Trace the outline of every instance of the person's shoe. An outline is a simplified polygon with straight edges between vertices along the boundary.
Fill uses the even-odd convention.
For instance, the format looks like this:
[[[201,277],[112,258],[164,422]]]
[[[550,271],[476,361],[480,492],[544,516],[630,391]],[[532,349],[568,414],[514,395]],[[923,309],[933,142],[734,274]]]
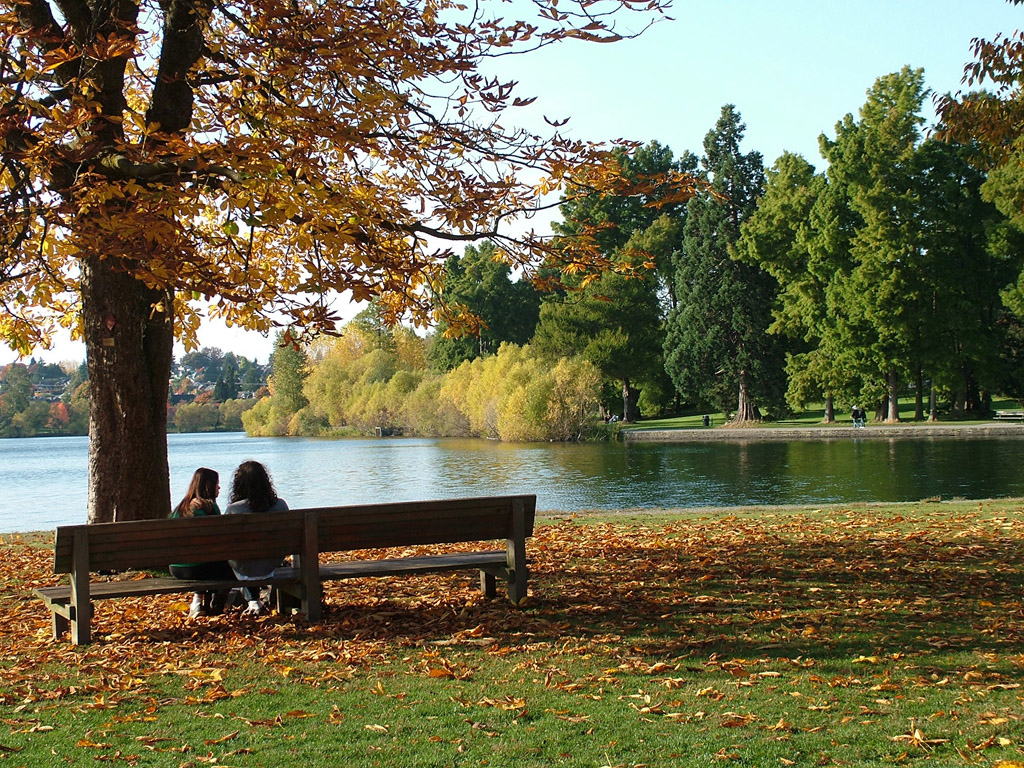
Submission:
[[[187,618],[192,619],[198,618],[206,615],[206,611],[200,601],[193,601],[190,606],[188,611]]]
[[[262,614],[265,612],[265,608],[258,600],[248,600],[248,605],[243,612],[243,615],[248,616],[257,616]]]

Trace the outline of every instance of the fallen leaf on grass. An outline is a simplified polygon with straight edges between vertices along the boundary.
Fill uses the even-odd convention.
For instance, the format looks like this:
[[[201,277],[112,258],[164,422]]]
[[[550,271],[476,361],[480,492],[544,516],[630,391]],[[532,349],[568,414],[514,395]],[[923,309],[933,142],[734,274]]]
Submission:
[[[99,743],[86,739],[82,739],[77,742],[77,747],[87,748],[108,749],[112,747],[112,744],[108,743]]]
[[[385,726],[377,724],[369,724],[364,726],[364,729],[381,733],[388,733],[389,729]]]
[[[226,742],[235,738],[239,735],[240,731],[235,731],[217,739],[207,739],[203,741],[204,745],[209,746],[219,744]]]

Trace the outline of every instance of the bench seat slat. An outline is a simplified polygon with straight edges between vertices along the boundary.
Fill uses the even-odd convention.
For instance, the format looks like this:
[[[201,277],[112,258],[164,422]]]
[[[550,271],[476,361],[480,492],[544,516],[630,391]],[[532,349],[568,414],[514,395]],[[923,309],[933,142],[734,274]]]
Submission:
[[[267,586],[294,582],[295,577],[291,573],[276,574],[272,578],[242,582],[233,579],[223,580],[189,580],[170,577],[154,577],[136,580],[101,582],[91,583],[90,597],[95,600],[124,597],[147,596],[185,592],[194,592],[217,591],[244,586]],[[70,602],[70,587],[65,586],[34,589],[35,594],[48,603],[64,604]],[[289,571],[294,569],[281,569]]]
[[[469,569],[479,569],[504,567],[506,563],[506,553],[502,551],[482,552],[376,560],[353,560],[322,565],[319,570],[321,580],[325,581],[352,578],[390,576]]]

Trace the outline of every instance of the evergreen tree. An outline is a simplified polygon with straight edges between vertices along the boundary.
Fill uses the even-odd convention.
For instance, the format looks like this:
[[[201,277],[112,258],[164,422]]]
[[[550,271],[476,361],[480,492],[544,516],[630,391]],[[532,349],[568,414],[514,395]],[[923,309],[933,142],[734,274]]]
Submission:
[[[829,161],[829,179],[845,188],[853,208],[861,220],[850,247],[854,265],[841,297],[852,327],[869,330],[864,336],[849,339],[849,346],[859,348],[868,364],[881,375],[888,404],[887,421],[898,421],[899,381],[914,369],[914,341],[920,338],[928,311],[930,295],[925,278],[922,224],[917,185],[919,170],[917,151],[923,119],[920,114],[926,93],[922,70],[905,67],[901,72],[878,78],[856,120],[849,114],[836,127],[836,140],[823,140],[823,152]]]
[[[726,104],[714,129],[705,136],[701,172],[714,194],[701,194],[688,203],[683,246],[675,265],[675,294],[679,305],[669,314],[664,349],[666,369],[680,392],[693,400],[711,400],[728,412],[729,393],[737,393],[735,422],[761,419],[759,402],[778,412],[783,408],[782,344],[765,332],[772,321],[770,310],[777,288],[774,279],[761,268],[731,258],[730,249],[739,241],[741,224],[752,215],[765,181],[761,156],[758,152],[741,153],[740,146],[745,128],[734,106]]]
[[[448,322],[440,322],[430,356],[434,366],[441,370],[450,370],[462,362],[495,353],[502,342],[525,344],[532,336],[539,317],[540,297],[531,283],[521,280],[513,281],[510,267],[501,260],[500,251],[489,240],[478,247],[469,245],[462,256],[452,255],[445,264],[445,287],[439,294],[440,300],[450,306],[459,306],[474,316],[473,324],[479,320],[479,327],[455,328]]]
[[[645,278],[624,276],[609,272],[580,292],[570,293],[562,299],[546,301],[541,308],[540,319],[531,347],[540,354],[551,359],[580,356],[595,366],[605,376],[621,383],[624,421],[633,422],[639,417],[637,405],[640,393],[637,384],[657,376],[660,365],[659,351],[661,314],[652,274]]]

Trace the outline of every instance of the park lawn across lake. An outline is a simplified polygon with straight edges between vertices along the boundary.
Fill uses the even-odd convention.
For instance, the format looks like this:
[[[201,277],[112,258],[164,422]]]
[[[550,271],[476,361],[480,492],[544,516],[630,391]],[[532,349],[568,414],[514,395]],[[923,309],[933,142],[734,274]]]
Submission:
[[[469,573],[329,584],[323,622],[310,626],[298,618],[222,616],[187,622],[183,596],[97,602],[94,645],[82,648],[49,641],[49,616],[30,589],[54,583],[48,538],[5,535],[0,550],[0,766],[118,765],[139,766],[587,766],[1024,766],[1024,503],[1017,500],[779,509],[714,510],[563,516],[541,523],[527,547],[532,561],[531,597],[522,609],[480,597]]]

